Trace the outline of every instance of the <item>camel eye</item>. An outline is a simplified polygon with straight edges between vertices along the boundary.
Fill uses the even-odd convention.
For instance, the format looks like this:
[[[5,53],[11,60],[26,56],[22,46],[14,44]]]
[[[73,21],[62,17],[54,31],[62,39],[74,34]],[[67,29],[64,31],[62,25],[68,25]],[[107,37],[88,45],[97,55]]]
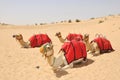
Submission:
[[[50,47],[47,48],[50,50]]]
[[[50,46],[48,45],[47,44],[46,49],[50,49]]]

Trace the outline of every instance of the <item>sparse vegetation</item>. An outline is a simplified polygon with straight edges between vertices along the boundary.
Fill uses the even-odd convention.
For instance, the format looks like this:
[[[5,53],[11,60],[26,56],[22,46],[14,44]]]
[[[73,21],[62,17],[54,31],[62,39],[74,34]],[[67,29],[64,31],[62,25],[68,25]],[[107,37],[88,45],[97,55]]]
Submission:
[[[101,20],[97,23],[103,23],[105,21]]]
[[[4,23],[0,23],[2,25],[9,25],[5,23]]]
[[[44,23],[40,23],[40,25],[46,25]]]
[[[76,22],[80,22],[80,20],[78,19],[76,19]]]
[[[64,22],[67,22],[65,19]]]
[[[69,20],[68,19],[68,23],[71,23],[73,21]]]
[[[61,21],[62,24],[64,21]]]
[[[93,18],[89,18],[93,20],[94,19],[96,18],[91,17]]]
[[[113,16],[115,15],[109,14],[109,16]]]
[[[35,23],[35,26],[37,26],[37,23]]]

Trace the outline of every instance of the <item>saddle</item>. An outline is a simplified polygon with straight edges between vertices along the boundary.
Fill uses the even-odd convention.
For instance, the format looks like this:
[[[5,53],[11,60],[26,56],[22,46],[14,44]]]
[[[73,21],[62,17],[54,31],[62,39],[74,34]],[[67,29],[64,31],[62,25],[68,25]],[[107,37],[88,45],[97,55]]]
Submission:
[[[113,49],[111,44],[109,40],[108,41],[105,37],[101,36],[99,36],[92,41],[96,42],[98,44],[100,51],[100,53],[106,53],[104,52],[114,51],[114,49]]]
[[[68,64],[69,64],[74,61],[79,59],[82,58],[86,59],[87,55],[86,51],[86,47],[84,43],[81,41],[71,40],[73,41],[66,42],[62,45],[61,50],[62,50],[66,53],[64,55],[66,59]]]
[[[80,34],[71,34],[71,33],[65,38],[70,41],[73,40],[77,40],[78,41],[83,40],[83,36]]]
[[[44,44],[48,42],[51,42],[51,40],[48,36],[47,34],[35,34],[37,35],[33,35],[32,38],[31,36],[29,40],[30,42],[31,47],[35,48],[33,47],[39,47]]]

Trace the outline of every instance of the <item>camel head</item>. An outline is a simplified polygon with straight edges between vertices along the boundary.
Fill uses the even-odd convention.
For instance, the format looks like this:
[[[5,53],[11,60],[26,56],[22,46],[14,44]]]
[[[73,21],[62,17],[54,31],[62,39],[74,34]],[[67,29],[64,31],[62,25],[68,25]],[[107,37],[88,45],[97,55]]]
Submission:
[[[54,54],[53,45],[50,43],[47,43],[43,44],[40,48],[40,52],[44,58],[45,55],[45,58],[53,55]]]
[[[16,38],[16,40],[22,40],[23,38],[22,34],[16,34],[18,35],[13,35],[13,38]]]
[[[89,34],[84,34],[84,39],[82,39],[86,42],[90,41],[89,40]]]
[[[59,38],[62,36],[61,33],[62,32],[58,32],[54,35],[57,36]]]

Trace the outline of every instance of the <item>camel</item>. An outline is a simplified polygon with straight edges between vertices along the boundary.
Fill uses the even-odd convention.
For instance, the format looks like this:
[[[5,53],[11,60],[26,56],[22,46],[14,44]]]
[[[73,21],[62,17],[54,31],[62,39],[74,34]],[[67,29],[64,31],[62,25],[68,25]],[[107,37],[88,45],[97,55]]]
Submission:
[[[16,38],[16,39],[20,44],[22,48],[30,48],[39,47],[45,43],[47,42],[52,43],[51,39],[49,38],[47,34],[36,34],[29,38],[29,40],[25,42],[23,38],[22,34],[17,34],[12,36],[14,37],[12,38]]]
[[[57,36],[60,42],[63,43],[66,41],[76,40],[80,41],[78,40],[83,40],[83,36],[80,34],[74,34],[72,33],[68,34],[66,38],[63,38],[61,34],[61,32],[58,32],[54,35]]]
[[[110,41],[106,39],[103,35],[99,34],[96,34],[95,39],[90,42],[89,41],[89,34],[85,34],[84,37],[83,41],[84,41],[86,45],[86,49],[88,52],[89,53],[90,53],[94,56],[104,53],[105,53],[109,52],[114,51],[114,50],[111,45]]]
[[[45,56],[45,59],[47,59],[48,64],[51,66],[53,71],[65,70],[69,68],[72,68],[75,62],[76,63],[81,62],[85,63],[87,60],[86,56],[87,57],[86,49],[85,51],[86,48],[84,43],[82,42],[79,43],[83,44],[79,46],[83,47],[82,48],[82,52],[85,52],[81,54],[79,52],[79,55],[75,56],[80,58],[76,59],[75,59],[70,62],[69,62],[68,58],[71,58],[69,57],[74,58],[76,57],[72,56],[69,55],[74,54],[76,53],[71,52],[70,54],[65,52],[69,51],[69,53],[71,49],[70,46],[68,50],[67,48],[67,51],[66,51],[61,48],[58,54],[56,55],[58,56],[54,56],[54,52],[53,45],[49,43],[47,43],[41,46],[40,49],[40,53],[41,53],[44,58]],[[71,43],[71,41],[70,42],[66,42],[63,44],[67,44]],[[64,45],[63,46],[68,48],[68,46]],[[78,43],[78,42],[74,42],[78,44],[76,45],[80,45]],[[69,54],[67,58],[65,55]],[[74,47],[75,49],[77,48],[75,47]],[[80,50],[79,48],[78,50]],[[82,57],[79,57],[80,56]]]

